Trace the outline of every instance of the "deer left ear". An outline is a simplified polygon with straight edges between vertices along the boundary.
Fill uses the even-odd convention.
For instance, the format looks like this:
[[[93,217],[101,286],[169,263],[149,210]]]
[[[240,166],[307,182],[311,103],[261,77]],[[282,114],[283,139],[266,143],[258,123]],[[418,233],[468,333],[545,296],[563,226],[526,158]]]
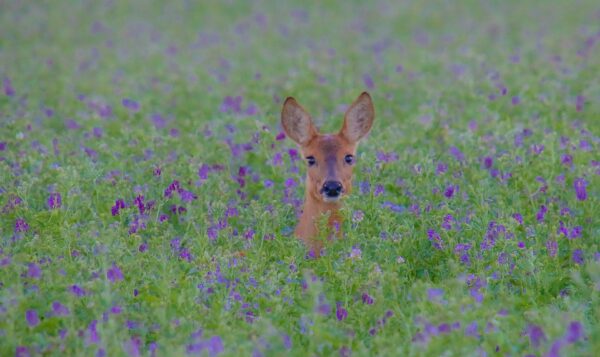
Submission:
[[[342,128],[340,134],[350,141],[355,143],[362,139],[366,135],[367,135],[371,128],[374,120],[374,107],[370,96],[367,92],[363,92],[351,105],[345,114],[344,123]]]

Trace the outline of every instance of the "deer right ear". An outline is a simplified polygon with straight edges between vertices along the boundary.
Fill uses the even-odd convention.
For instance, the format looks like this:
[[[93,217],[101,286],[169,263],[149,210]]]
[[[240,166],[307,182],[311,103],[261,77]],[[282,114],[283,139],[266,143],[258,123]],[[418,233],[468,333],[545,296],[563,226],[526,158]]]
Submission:
[[[318,133],[312,122],[310,115],[298,104],[294,98],[288,97],[284,103],[281,115],[281,123],[286,135],[300,145],[303,146],[310,142]]]

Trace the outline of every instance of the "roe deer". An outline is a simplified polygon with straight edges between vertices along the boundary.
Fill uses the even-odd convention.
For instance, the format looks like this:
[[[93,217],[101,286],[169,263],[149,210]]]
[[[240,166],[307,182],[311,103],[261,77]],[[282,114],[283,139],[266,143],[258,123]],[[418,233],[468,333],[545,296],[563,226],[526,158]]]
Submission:
[[[371,129],[374,119],[374,108],[370,95],[364,91],[350,106],[345,114],[343,126],[338,134],[320,134],[314,125],[310,116],[294,98],[288,97],[284,103],[281,116],[281,124],[286,134],[299,145],[301,153],[306,160],[308,166],[306,180],[305,199],[302,213],[294,234],[305,243],[315,256],[319,256],[322,246],[322,240],[319,233],[317,220],[325,213],[329,213],[328,223],[329,233],[340,235],[341,216],[339,212],[341,205],[340,199],[351,192],[352,184],[352,176],[357,144]]]

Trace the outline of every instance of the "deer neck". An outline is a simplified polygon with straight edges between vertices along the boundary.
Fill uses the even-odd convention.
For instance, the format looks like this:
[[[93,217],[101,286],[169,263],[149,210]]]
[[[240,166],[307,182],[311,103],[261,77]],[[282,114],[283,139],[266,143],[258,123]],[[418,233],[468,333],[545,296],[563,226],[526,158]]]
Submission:
[[[327,225],[331,230],[331,233],[338,235],[340,230],[341,222],[341,216],[339,212],[341,206],[341,202],[329,203],[323,202],[313,197],[307,192],[305,199],[301,216],[295,234],[305,241],[309,243],[318,237],[319,233],[318,223],[323,214],[329,214]]]

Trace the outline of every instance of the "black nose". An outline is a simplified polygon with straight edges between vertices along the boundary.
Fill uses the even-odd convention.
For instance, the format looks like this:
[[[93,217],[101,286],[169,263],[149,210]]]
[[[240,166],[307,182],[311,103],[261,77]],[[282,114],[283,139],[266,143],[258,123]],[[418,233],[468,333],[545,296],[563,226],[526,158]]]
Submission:
[[[340,182],[336,181],[328,181],[324,183],[322,192],[328,197],[337,197],[341,194],[342,190],[342,185]]]

